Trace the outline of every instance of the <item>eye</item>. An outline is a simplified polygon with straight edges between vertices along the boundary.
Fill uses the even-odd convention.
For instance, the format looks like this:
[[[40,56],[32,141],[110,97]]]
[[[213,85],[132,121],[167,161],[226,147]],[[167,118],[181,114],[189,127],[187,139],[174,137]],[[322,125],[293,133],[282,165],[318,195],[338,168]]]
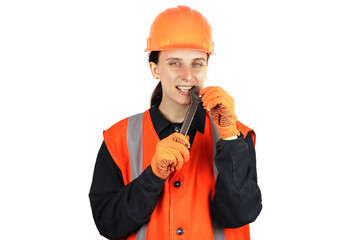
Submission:
[[[199,62],[195,62],[194,61],[193,66],[198,67],[202,67],[203,65],[203,63]]]
[[[172,66],[179,66],[182,64],[180,62],[176,61],[173,61],[169,62],[169,65]]]

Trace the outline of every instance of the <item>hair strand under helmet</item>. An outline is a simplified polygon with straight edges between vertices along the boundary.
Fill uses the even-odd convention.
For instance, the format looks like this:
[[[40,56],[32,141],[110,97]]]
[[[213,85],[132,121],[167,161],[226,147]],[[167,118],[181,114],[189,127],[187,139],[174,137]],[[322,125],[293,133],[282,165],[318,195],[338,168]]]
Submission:
[[[214,43],[212,40],[212,30],[210,25],[206,19],[201,13],[186,6],[177,6],[179,7],[166,9],[157,16],[151,26],[149,38],[147,40],[147,47],[144,51],[155,51],[181,49],[189,49],[200,50],[206,52],[210,55],[213,54],[214,48]]]

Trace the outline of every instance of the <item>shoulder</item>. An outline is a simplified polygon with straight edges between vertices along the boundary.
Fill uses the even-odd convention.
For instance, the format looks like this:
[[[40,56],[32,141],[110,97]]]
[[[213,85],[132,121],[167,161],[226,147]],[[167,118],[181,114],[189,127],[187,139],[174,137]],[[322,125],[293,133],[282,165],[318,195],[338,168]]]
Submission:
[[[138,119],[136,120],[141,120],[145,114],[148,114],[149,110],[147,110],[147,111],[135,114],[131,116],[125,118],[119,121],[106,130],[103,131],[104,135],[104,138],[112,137],[111,138],[116,137],[125,133],[126,133],[129,121],[129,120],[133,120]]]
[[[236,124],[237,128],[244,136],[245,139],[248,134],[251,136],[251,137],[254,143],[254,146],[256,141],[256,136],[255,131],[251,128],[242,123],[243,122],[237,121]]]
[[[236,126],[239,132],[240,131],[244,136],[245,139],[247,135],[250,135],[254,144],[255,144],[256,140],[256,135],[254,130],[241,122],[237,120],[236,122]],[[210,120],[211,122],[211,114],[210,110],[207,110],[207,116]]]
[[[236,123],[236,125],[239,131],[243,133],[245,135],[246,135],[250,132],[254,130],[241,122],[237,120]]]

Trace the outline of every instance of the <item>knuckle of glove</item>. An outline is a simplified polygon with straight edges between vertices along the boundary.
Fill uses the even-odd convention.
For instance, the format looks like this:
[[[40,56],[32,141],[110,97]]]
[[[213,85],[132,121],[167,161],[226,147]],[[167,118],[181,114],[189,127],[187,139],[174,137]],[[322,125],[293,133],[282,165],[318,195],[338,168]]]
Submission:
[[[185,161],[185,162],[189,160],[189,153],[190,143],[188,137],[183,135],[179,133],[173,133],[173,134],[162,140],[158,143],[156,150],[156,155],[164,155],[164,154],[169,158],[174,159],[176,162],[176,159],[181,159],[181,161]]]
[[[155,174],[159,177],[165,179],[171,172],[182,168],[183,164],[189,160],[189,151],[186,145],[190,146],[189,139],[181,134],[177,133],[173,136],[171,135],[164,139],[159,142],[156,147],[155,153],[152,159],[151,166]]]
[[[176,143],[179,143],[189,149],[190,148],[190,144],[189,139],[185,136],[179,133],[174,133],[168,137],[171,137],[172,141]],[[175,147],[180,145],[174,144],[174,148]]]
[[[188,149],[186,147],[182,146],[182,147],[178,149],[179,154],[180,152],[181,158],[184,162],[187,162],[189,159],[190,153]]]
[[[182,157],[182,160],[186,162],[189,160],[189,152],[190,144],[188,136],[185,136],[179,133],[174,133],[174,140],[176,143],[176,150],[178,150]]]

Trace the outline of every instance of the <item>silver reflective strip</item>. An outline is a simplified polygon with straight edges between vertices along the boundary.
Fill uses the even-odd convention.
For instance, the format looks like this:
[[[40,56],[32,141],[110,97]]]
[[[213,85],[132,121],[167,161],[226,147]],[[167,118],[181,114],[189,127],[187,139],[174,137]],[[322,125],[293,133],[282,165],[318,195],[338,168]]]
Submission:
[[[146,234],[147,228],[147,224],[143,224],[145,225],[142,225],[138,231],[137,230],[136,240],[146,240]]]
[[[142,127],[143,113],[141,113],[129,117],[128,121],[127,132],[127,143],[130,160],[131,170],[131,182],[135,179],[141,174],[142,170]]]
[[[215,180],[217,179],[218,173],[217,166],[216,168],[215,162],[216,148],[216,144],[219,139],[220,139],[220,135],[215,124],[213,123],[211,113],[208,115],[210,115],[210,119],[212,126],[213,145],[213,152],[214,164],[214,168]]]
[[[218,226],[218,225],[213,219],[212,223],[213,233],[213,239],[216,240],[225,240],[224,229]]]
[[[143,152],[142,145],[142,126],[143,117],[144,113],[140,113],[129,117],[128,121],[127,130],[127,143],[130,160],[131,170],[131,181],[137,178],[142,172],[143,164],[143,160],[142,156]],[[137,231],[136,240],[146,240],[146,236],[147,224],[145,224]]]
[[[216,148],[216,144],[219,139],[220,135],[215,124],[214,124],[212,120],[211,113],[210,114],[210,119],[212,126],[213,147],[213,154],[214,162],[213,160],[214,166],[214,170],[215,180],[217,179],[218,173],[217,166],[216,168],[215,162]],[[213,237],[214,240],[225,240],[224,229],[218,226],[218,225],[212,218]]]

